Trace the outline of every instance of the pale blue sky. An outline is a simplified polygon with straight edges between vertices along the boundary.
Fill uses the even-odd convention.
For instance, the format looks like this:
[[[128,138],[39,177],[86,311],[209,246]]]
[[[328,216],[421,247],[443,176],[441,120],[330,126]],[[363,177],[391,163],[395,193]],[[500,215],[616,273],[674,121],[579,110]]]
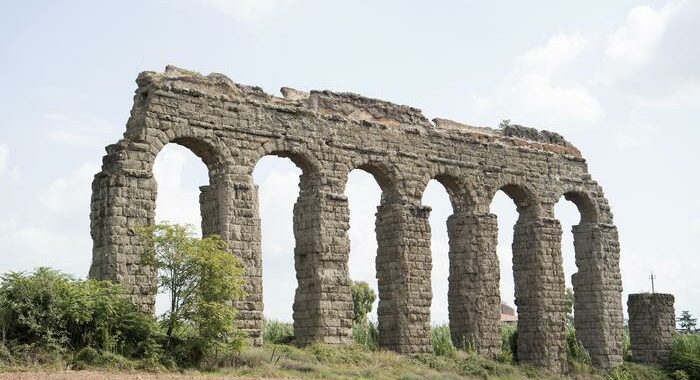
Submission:
[[[445,117],[473,125],[496,126],[501,119],[561,133],[583,151],[593,177],[604,187],[620,231],[624,294],[650,290],[649,271],[657,273],[657,290],[676,294],[676,309],[700,314],[700,291],[697,286],[700,226],[699,128],[700,100],[700,3],[691,1],[481,2],[229,0],[163,1],[20,1],[4,4],[0,13],[0,250],[0,272],[49,265],[83,277],[90,263],[89,202],[91,177],[99,168],[104,146],[120,139],[131,106],[136,75],[143,70],[162,71],[167,63],[205,73],[220,72],[241,83],[257,85],[276,95],[280,87],[349,91],[421,108],[427,117]],[[290,319],[294,282],[290,209],[296,194],[297,169],[288,161],[269,158],[257,165],[255,176],[261,192],[265,288],[266,314],[271,318]],[[197,224],[196,190],[207,179],[202,164],[186,150],[168,146],[159,157],[156,172],[160,185],[157,218]],[[373,215],[380,191],[367,174],[353,171],[348,188],[351,211],[351,273],[354,278],[374,281]],[[433,322],[446,322],[447,247],[445,221],[451,210],[443,189],[432,183],[424,199],[432,207],[434,274]],[[511,201],[499,194],[491,209],[498,215],[503,299],[512,303],[512,274],[510,270],[510,242],[515,211]],[[567,277],[575,271],[569,226],[577,221],[575,208],[564,202],[556,208],[565,232],[563,247]]]

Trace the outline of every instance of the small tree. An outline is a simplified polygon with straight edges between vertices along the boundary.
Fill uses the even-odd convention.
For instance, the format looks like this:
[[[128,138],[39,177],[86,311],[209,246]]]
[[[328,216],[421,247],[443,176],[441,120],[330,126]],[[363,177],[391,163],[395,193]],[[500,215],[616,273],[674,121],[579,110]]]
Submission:
[[[359,282],[355,281],[351,287],[353,303],[354,319],[356,323],[367,323],[367,315],[371,312],[373,303],[376,299],[376,292],[365,282]]]
[[[573,314],[574,298],[574,294],[572,288],[567,287],[565,290],[565,305],[567,314],[566,316],[568,325],[569,324],[573,324],[573,320],[574,318]]]
[[[220,237],[213,235],[201,239],[193,237],[193,227],[165,223],[144,227],[140,232],[146,246],[142,260],[144,264],[153,266],[158,272],[158,288],[170,294],[170,309],[160,318],[167,338],[166,347],[171,347],[173,340],[186,341],[203,354],[210,351],[221,352],[227,349],[238,349],[243,341],[235,326],[235,309],[232,302],[244,296],[243,270],[239,260],[233,255],[225,251],[225,244]]]
[[[696,326],[697,318],[693,318],[689,311],[685,310],[681,312],[681,316],[676,320],[679,322],[681,330],[688,333],[695,331]]]

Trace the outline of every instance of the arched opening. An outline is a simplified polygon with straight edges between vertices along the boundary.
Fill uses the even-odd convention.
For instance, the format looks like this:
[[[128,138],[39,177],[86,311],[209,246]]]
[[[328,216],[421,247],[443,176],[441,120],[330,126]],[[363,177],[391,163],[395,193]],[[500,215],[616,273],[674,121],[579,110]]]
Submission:
[[[491,213],[497,216],[497,227],[498,231],[497,246],[496,250],[499,262],[500,276],[500,282],[499,287],[501,299],[501,323],[506,327],[515,327],[517,322],[517,307],[515,303],[515,286],[513,268],[513,254],[512,250],[513,240],[513,231],[519,216],[518,212],[511,198],[503,191],[498,191],[495,195],[490,206]]]
[[[598,213],[594,203],[585,193],[572,191],[564,194],[558,201],[554,207],[554,215],[560,222],[562,230],[561,248],[566,285],[567,307],[567,326],[575,331],[575,336],[588,351],[595,363],[600,364],[604,362],[600,354],[605,351],[600,342],[606,339],[602,336],[604,329],[601,323],[602,318],[598,310],[601,300],[599,292],[600,286],[596,286],[596,279],[601,277],[599,273],[600,269],[595,256],[596,236]]]
[[[351,281],[366,282],[376,293],[379,289],[376,269],[377,243],[375,231],[375,223],[377,208],[380,204],[382,194],[382,190],[374,176],[367,171],[360,169],[354,169],[348,175],[344,193],[348,197],[350,251],[348,264]],[[372,310],[368,316],[369,321],[376,325],[378,321],[378,308],[379,296],[372,305]]]
[[[177,143],[170,143],[163,147],[154,160],[153,169],[153,174],[157,184],[157,190],[155,216],[155,223],[167,222],[191,226],[196,235],[202,236],[202,210],[200,204],[200,186],[204,186],[209,184],[208,170],[202,159],[189,148]],[[156,295],[155,306],[156,315],[161,315],[169,310],[170,300],[169,293],[160,292]]]
[[[297,282],[295,269],[295,241],[293,220],[294,206],[299,195],[300,176],[302,172],[291,159],[269,155],[260,159],[255,166],[253,173],[253,179],[257,189],[261,235],[262,270],[264,317],[269,322],[288,324],[293,323],[293,305]]]
[[[500,278],[501,306],[501,328],[510,346],[512,355],[518,359],[530,360],[531,352],[545,349],[532,337],[540,333],[540,320],[545,315],[539,307],[537,298],[541,296],[536,289],[543,279],[539,277],[536,257],[539,253],[536,232],[531,222],[536,216],[536,207],[533,197],[528,190],[518,185],[508,184],[501,187],[494,197],[491,204],[491,212],[497,216],[498,235],[497,250],[501,272]]]
[[[447,220],[454,212],[451,198],[446,187],[437,178],[428,182],[422,197],[422,204],[430,206],[431,210],[429,220],[431,235],[431,255],[432,265],[431,280],[432,298],[430,315],[432,326],[445,326],[449,323],[448,300],[450,263],[449,258],[449,240],[447,226]]]
[[[561,249],[566,290],[567,302],[567,325],[573,328],[573,319],[575,314],[574,303],[573,304],[574,294],[572,280],[577,272],[576,259],[574,248],[574,241],[573,228],[579,223],[581,216],[575,205],[567,201],[563,197],[554,205],[554,212],[555,218],[559,220],[562,230]]]

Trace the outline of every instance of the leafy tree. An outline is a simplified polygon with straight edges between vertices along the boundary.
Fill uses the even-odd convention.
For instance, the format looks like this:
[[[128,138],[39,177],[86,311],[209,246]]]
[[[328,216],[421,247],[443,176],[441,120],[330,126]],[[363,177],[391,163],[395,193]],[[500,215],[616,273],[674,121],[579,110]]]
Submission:
[[[170,308],[161,318],[167,339],[166,346],[171,349],[182,349],[182,354],[200,353],[191,358],[194,362],[199,361],[208,352],[220,353],[240,350],[243,340],[235,325],[236,310],[233,306],[233,301],[244,296],[243,268],[235,256],[225,251],[225,244],[220,237],[214,235],[199,239],[193,236],[193,227],[165,223],[144,227],[140,232],[146,246],[143,257],[143,262],[158,269],[158,288],[170,294]],[[186,348],[176,348],[174,342],[186,342]]]
[[[376,292],[365,282],[359,282],[355,281],[351,287],[353,303],[354,319],[356,323],[367,323],[367,315],[371,312],[373,303],[376,299]]]
[[[573,324],[573,318],[574,320],[573,314],[574,298],[574,294],[572,288],[567,287],[565,291],[565,305],[567,314],[566,319],[567,317],[567,323],[569,324]]]
[[[685,310],[681,312],[681,316],[677,320],[679,323],[682,331],[689,333],[695,331],[697,322],[697,318],[693,318],[689,311]]]

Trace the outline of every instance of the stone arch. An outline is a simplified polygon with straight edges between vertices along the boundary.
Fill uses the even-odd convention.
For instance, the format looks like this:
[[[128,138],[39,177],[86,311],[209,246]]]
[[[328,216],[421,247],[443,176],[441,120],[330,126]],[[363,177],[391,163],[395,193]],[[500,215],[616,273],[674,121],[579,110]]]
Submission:
[[[344,190],[347,183],[349,173],[354,170],[358,169],[366,172],[372,175],[382,191],[381,204],[389,204],[399,202],[404,202],[406,197],[406,193],[402,187],[402,180],[399,174],[400,172],[398,168],[390,162],[364,157],[360,155],[352,158],[349,163],[348,169],[341,174],[340,180]]]
[[[422,177],[416,188],[418,192],[415,197],[421,200],[428,184],[431,180],[435,180],[442,185],[448,194],[452,207],[454,213],[470,210],[473,210],[477,201],[477,196],[475,191],[476,187],[465,174],[457,170],[447,167],[438,167]]]
[[[491,204],[497,192],[501,191],[507,195],[514,203],[520,219],[532,219],[540,216],[543,212],[540,200],[535,189],[523,181],[518,179],[505,179],[496,183],[487,193],[488,204]]]
[[[620,290],[615,281],[619,278],[619,273],[611,268],[616,268],[619,255],[616,230],[601,221],[600,207],[589,191],[579,187],[565,187],[563,191],[557,193],[558,197],[554,200],[553,204],[563,198],[576,206],[580,216],[578,224],[572,226],[576,272],[571,277],[574,301],[574,318],[573,322],[577,337],[589,353],[594,364],[606,368],[612,367],[611,358],[621,353],[621,348],[610,344],[610,337],[620,338],[622,333],[609,319],[617,313],[621,314],[613,300],[620,297]]]
[[[322,332],[318,330],[318,314],[308,310],[319,307],[321,300],[318,287],[319,283],[316,267],[320,248],[319,244],[322,237],[321,214],[322,200],[318,197],[322,192],[321,164],[312,151],[302,144],[282,139],[276,139],[267,141],[244,157],[239,164],[244,166],[241,170],[244,174],[240,180],[249,184],[248,189],[252,194],[249,198],[253,204],[250,210],[249,229],[254,236],[255,243],[247,253],[249,258],[247,267],[249,287],[248,296],[249,303],[242,307],[248,307],[248,316],[244,322],[253,325],[255,330],[262,328],[263,310],[263,288],[262,241],[261,222],[258,203],[258,189],[253,180],[253,171],[261,159],[268,156],[287,158],[302,171],[299,182],[299,194],[293,208],[293,231],[295,239],[294,256],[294,269],[297,281],[293,309],[295,343],[305,345],[324,337]],[[255,343],[263,341],[261,336]]]
[[[598,206],[594,200],[587,192],[579,190],[571,190],[563,193],[563,197],[568,201],[572,202],[578,209],[580,216],[579,224],[592,223],[598,223],[600,214]]]
[[[531,187],[520,181],[503,181],[495,188],[502,191],[515,203],[518,214],[518,218],[513,229],[512,255],[515,298],[518,316],[517,353],[520,361],[534,365],[555,368],[559,371],[566,371],[565,351],[565,301],[563,268],[561,255],[558,243],[562,237],[559,222],[551,218],[543,210],[541,199]]]
[[[311,150],[301,144],[279,139],[277,140],[271,140],[266,142],[259,147],[252,158],[253,165],[249,167],[248,174],[252,175],[252,171],[259,160],[266,156],[271,155],[290,159],[296,166],[302,170],[302,175],[315,179],[319,179],[319,175],[322,169],[322,165]]]
[[[152,128],[148,130],[149,136],[145,138],[148,149],[145,149],[151,154],[145,158],[144,169],[151,171],[155,158],[165,145],[172,143],[186,147],[194,154],[201,159],[207,167],[211,175],[215,171],[220,169],[226,162],[230,161],[231,153],[224,143],[212,132],[193,128],[188,126],[181,127],[174,127],[165,131]],[[143,142],[132,141],[129,145],[130,150],[140,151],[143,150]]]
[[[426,223],[429,209],[420,205],[420,200],[412,198],[403,187],[405,183],[397,167],[390,163],[359,156],[352,159],[349,169],[343,176],[343,183],[347,184],[348,175],[352,170],[359,169],[372,175],[382,191],[380,203],[377,207],[375,223],[375,236],[377,240],[377,252],[375,258],[376,275],[378,287],[378,327],[380,347],[400,352],[412,352],[418,348],[423,353],[431,349],[429,323],[430,271],[429,262],[422,258],[425,254],[429,255],[429,246],[424,245],[426,240],[429,244],[429,228]],[[421,243],[413,243],[413,250],[408,254],[407,239],[425,240]],[[418,267],[411,262],[419,260],[421,273],[415,273]],[[415,289],[422,289],[418,293],[409,291],[409,286]],[[406,317],[412,313],[412,318]]]

